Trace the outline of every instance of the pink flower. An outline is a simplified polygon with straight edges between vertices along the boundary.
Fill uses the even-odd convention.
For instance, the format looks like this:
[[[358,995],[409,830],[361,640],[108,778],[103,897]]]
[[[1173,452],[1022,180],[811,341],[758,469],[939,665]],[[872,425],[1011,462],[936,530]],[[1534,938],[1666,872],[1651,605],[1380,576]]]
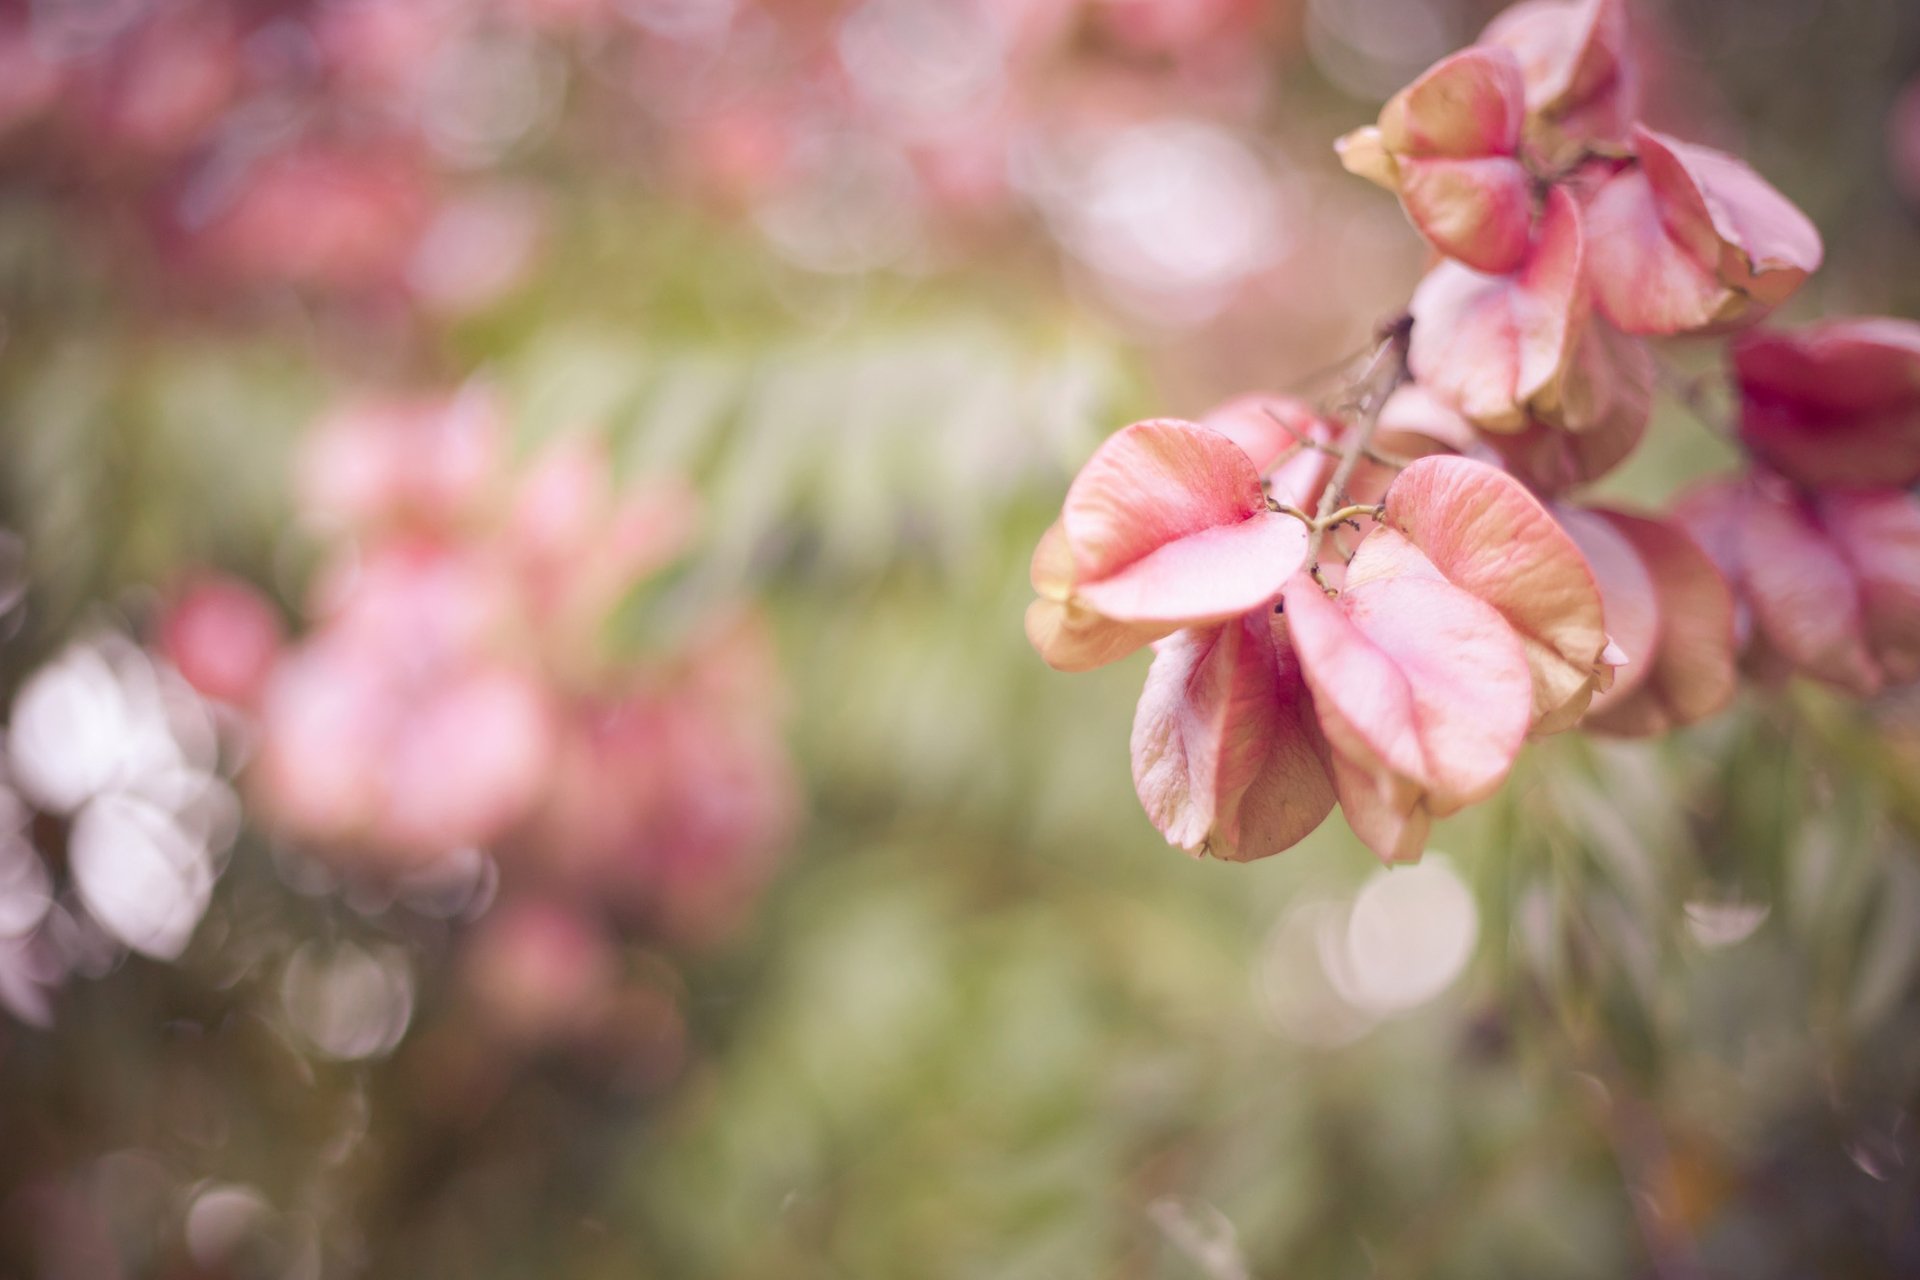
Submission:
[[[284,643],[284,626],[278,612],[268,600],[246,582],[225,575],[203,572],[192,577],[160,616],[158,640],[161,653],[200,694],[241,708],[256,703]]]

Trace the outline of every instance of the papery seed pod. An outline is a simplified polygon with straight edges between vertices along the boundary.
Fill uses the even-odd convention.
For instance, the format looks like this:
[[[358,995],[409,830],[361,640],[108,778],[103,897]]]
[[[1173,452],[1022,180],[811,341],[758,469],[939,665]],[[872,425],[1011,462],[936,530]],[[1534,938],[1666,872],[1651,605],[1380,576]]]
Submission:
[[[1305,560],[1307,533],[1300,521],[1269,509],[1254,462],[1225,435],[1193,423],[1161,418],[1128,426],[1100,446],[1070,487],[1061,518],[1044,536],[1033,560],[1031,577],[1039,598],[1027,610],[1027,634],[1043,658],[1061,670],[1083,670],[1112,661],[1182,627],[1223,621],[1264,607]]]

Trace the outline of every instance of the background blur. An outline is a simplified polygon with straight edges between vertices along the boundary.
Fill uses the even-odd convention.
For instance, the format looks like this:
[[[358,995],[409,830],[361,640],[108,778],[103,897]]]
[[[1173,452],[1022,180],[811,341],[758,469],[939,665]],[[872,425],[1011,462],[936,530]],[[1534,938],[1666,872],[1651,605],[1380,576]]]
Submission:
[[[1145,656],[1085,677],[1048,672],[1021,636],[1028,554],[1079,461],[1118,424],[1254,390],[1308,390],[1411,292],[1422,252],[1390,196],[1339,173],[1329,144],[1500,7],[1473,0],[8,0],[0,4],[0,779],[0,1273],[24,1276],[1463,1277],[1920,1276],[1920,701],[1844,706],[1797,687],[1660,745],[1557,740],[1530,749],[1502,797],[1442,827],[1426,862],[1386,878],[1338,820],[1289,854],[1250,867],[1194,863],[1163,847],[1132,798],[1125,745]],[[1920,314],[1920,14],[1903,0],[1633,0],[1659,127],[1739,150],[1822,226],[1829,260],[1794,310]],[[1664,409],[1642,454],[1605,489],[1649,505],[1730,456],[1708,431]],[[496,700],[463,701],[476,658],[430,573],[472,563],[531,634],[483,652]],[[242,668],[280,625],[299,636],[262,711],[210,703],[175,675],[207,647]],[[585,612],[544,613],[547,569],[670,525],[591,584]],[[209,568],[255,584],[271,611],[169,629]],[[475,752],[530,705],[538,760]],[[512,818],[471,810],[525,784]]]

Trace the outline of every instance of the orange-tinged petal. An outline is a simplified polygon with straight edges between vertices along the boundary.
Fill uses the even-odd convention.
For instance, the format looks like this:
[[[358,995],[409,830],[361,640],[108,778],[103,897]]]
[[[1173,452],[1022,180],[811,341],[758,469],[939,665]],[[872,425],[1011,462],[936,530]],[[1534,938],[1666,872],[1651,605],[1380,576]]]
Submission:
[[[1519,63],[1510,50],[1496,46],[1470,46],[1439,61],[1385,104],[1379,119],[1380,140],[1389,151],[1399,156],[1460,158],[1515,153],[1521,136],[1525,91]]]
[[[1441,253],[1478,271],[1497,273],[1515,270],[1525,259],[1532,225],[1532,182],[1524,166],[1509,155],[1462,158],[1402,159],[1398,166],[1401,199],[1408,215],[1422,235]]]
[[[1507,48],[1470,47],[1441,60],[1384,106],[1377,128],[1358,130],[1335,147],[1348,170],[1397,192],[1413,224],[1440,252],[1483,272],[1508,272],[1517,268],[1525,256],[1532,219],[1531,179],[1517,156],[1524,110],[1524,89],[1518,64]]]
[[[1401,474],[1387,494],[1386,527],[1404,536],[1452,583],[1495,608],[1520,638],[1533,678],[1536,731],[1546,733],[1565,727],[1584,710],[1593,691],[1610,677],[1604,657],[1608,646],[1600,590],[1578,547],[1541,504],[1516,479],[1491,466],[1465,458],[1436,455],[1413,462]],[[1348,581],[1361,574],[1359,554]]]
[[[1136,713],[1131,743],[1135,786],[1150,819],[1172,845],[1197,853],[1240,862],[1266,856],[1296,844],[1323,821],[1334,802],[1325,749],[1282,619],[1267,609],[1212,628],[1177,631],[1160,644]]]
[[[1450,261],[1435,267],[1417,288],[1409,308],[1414,319],[1409,356],[1409,368],[1419,383],[1484,429],[1515,431],[1523,429],[1535,404],[1557,403],[1558,387],[1583,328],[1585,307],[1584,246],[1580,214],[1570,195],[1555,188],[1523,264],[1510,275],[1487,275]]]
[[[1700,720],[1719,711],[1732,699],[1738,684],[1737,651],[1734,630],[1735,604],[1731,588],[1700,546],[1676,524],[1610,510],[1596,511],[1632,545],[1652,579],[1660,616],[1659,639],[1644,680],[1629,695],[1599,699],[1582,723],[1582,728],[1629,736],[1652,736]]]
[[[1721,327],[1755,319],[1790,296],[1823,259],[1818,231],[1800,210],[1744,163],[1729,155],[1636,127],[1634,137],[1639,164],[1623,170],[1603,184],[1587,207],[1588,267],[1600,311],[1628,334],[1677,334]]]

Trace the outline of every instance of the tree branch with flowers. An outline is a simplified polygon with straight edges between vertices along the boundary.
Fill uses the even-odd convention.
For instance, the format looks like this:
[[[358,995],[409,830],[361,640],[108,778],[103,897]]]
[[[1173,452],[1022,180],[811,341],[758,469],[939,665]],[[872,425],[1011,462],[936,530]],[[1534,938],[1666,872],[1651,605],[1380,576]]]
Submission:
[[[1291,847],[1339,807],[1356,835],[1387,863],[1419,858],[1432,823],[1495,794],[1527,741],[1574,729],[1636,738],[1661,734],[1720,712],[1745,677],[1765,683],[1802,675],[1861,697],[1920,677],[1920,323],[1836,318],[1793,331],[1761,324],[1820,266],[1823,245],[1807,216],[1739,158],[1646,128],[1622,0],[1528,0],[1499,16],[1475,45],[1439,61],[1337,146],[1346,168],[1392,191],[1438,260],[1377,338],[1361,372],[1326,405],[1258,393],[1226,402],[1198,420],[1139,421],[1107,439],[1078,474],[1034,555],[1027,635],[1047,663],[1071,672],[1154,648],[1131,739],[1134,783],[1149,819],[1171,844],[1199,855],[1250,861]],[[1629,458],[1647,434],[1660,368],[1652,343],[1685,335],[1725,342],[1746,469],[1691,489],[1665,514],[1594,504],[1578,492]]]

